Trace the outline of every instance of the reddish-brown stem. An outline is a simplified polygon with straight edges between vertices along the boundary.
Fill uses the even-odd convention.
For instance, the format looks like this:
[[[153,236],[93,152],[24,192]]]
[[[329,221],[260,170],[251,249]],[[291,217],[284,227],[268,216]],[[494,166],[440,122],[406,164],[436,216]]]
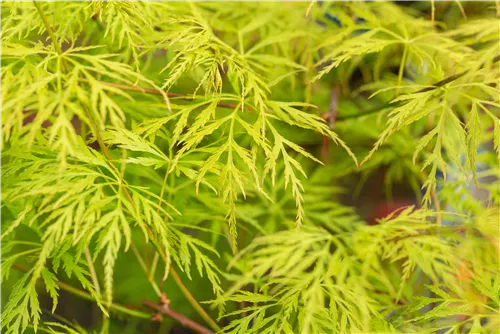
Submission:
[[[212,334],[215,333],[181,314],[170,309],[167,304],[159,305],[147,300],[143,304],[154,309],[163,314],[177,321],[186,327],[190,328],[199,333],[204,334]],[[62,282],[56,280],[56,285],[63,290],[67,292],[87,300],[97,301],[95,300],[97,299],[85,291],[79,289]],[[110,309],[141,318],[149,318],[149,314],[141,311],[132,309],[128,307],[114,303],[111,303]],[[22,272],[27,273],[29,270],[17,264],[13,264],[12,267]]]
[[[136,92],[153,95],[163,95],[165,94],[169,97],[177,97],[186,100],[195,100],[192,96],[185,94],[173,92],[163,92],[157,89],[151,88],[114,83],[105,81],[99,81],[99,83],[126,91],[131,91]],[[236,104],[223,102],[219,102],[216,106],[223,108],[235,109],[238,105]],[[79,81],[89,83],[89,79],[80,78]],[[245,109],[250,110],[251,108],[250,106],[246,106]]]
[[[203,334],[214,334],[214,332],[192,320],[179,313],[174,311],[166,304],[160,305],[148,300],[144,300],[143,304],[148,307],[152,308],[160,313],[168,316],[177,321],[183,325],[193,330],[198,333]]]
[[[331,89],[330,103],[329,110],[327,117],[330,129],[333,130],[335,126],[335,122],[337,117],[338,103],[340,96],[340,84],[334,84]],[[326,135],[323,139],[322,150],[323,160],[325,164],[329,164],[329,150],[331,141]]]
[[[146,94],[157,95],[163,95],[166,93],[168,97],[176,97],[187,100],[193,100],[193,97],[186,94],[173,92],[163,92],[160,90],[153,88],[149,88],[115,83],[104,81],[98,81],[102,84],[112,87],[118,88],[125,91],[132,91]],[[335,112],[335,119],[338,121],[343,121],[348,119],[362,117],[371,114],[380,112],[390,107],[397,107],[401,102],[397,103],[389,103],[381,108],[376,108],[363,113],[348,115],[338,115]],[[467,74],[469,70],[464,71],[446,78],[433,84],[432,86],[424,88],[415,93],[420,93],[430,91],[436,89],[454,81]],[[219,102],[216,106],[223,108],[235,109],[238,105],[233,103]],[[493,57],[492,63],[500,62],[500,56]],[[322,115],[324,119],[330,119],[330,113]],[[89,79],[79,78],[81,82],[89,83]],[[246,104],[245,109],[250,111],[254,109]]]
[[[170,267],[170,273],[172,277],[175,281],[185,296],[191,304],[196,310],[207,322],[214,330],[219,331],[221,330],[217,324],[206,312],[191,294],[176,271],[172,265]]]

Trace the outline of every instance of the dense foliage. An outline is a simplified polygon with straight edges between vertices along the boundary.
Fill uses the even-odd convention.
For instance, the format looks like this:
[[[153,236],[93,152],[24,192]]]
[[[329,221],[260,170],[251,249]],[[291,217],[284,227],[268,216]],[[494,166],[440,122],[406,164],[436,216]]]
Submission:
[[[500,113],[499,108],[500,2],[158,2],[95,1],[89,2],[1,2],[2,188],[2,329],[5,333],[42,332],[179,333],[180,326],[203,333],[419,333],[492,333],[500,330]],[[402,208],[389,204],[391,215],[374,215],[380,198],[413,204]]]

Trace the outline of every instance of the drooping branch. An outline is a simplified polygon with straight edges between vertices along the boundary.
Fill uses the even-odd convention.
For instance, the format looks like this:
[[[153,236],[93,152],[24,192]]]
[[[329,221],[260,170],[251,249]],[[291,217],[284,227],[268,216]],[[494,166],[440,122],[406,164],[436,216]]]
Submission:
[[[105,145],[99,130],[93,117],[87,105],[83,104],[82,105],[91,123],[92,129],[100,147],[110,166],[115,172],[116,176],[119,178],[120,186],[124,185],[125,181],[121,178],[121,174],[113,163],[111,155],[106,145]],[[183,293],[194,308],[207,323],[216,331],[221,331],[217,324],[199,304],[179,278],[179,280],[175,280],[180,287]],[[56,40],[54,32],[41,7],[36,1],[33,1],[45,25],[56,51],[60,55],[62,55],[62,51]],[[160,247],[157,246],[155,241],[154,234],[146,224],[147,231],[150,239],[153,245],[160,254],[164,260],[166,260],[166,256]],[[136,205],[127,187],[122,187],[127,199],[131,204],[135,211]],[[67,66],[65,62],[63,62],[64,70],[67,71]],[[170,269],[173,273],[177,274],[172,265]]]
[[[154,309],[163,314],[177,321],[186,327],[190,328],[201,334],[213,334],[213,332],[181,314],[170,309],[167,304],[159,305],[147,300],[144,301],[144,305]],[[85,291],[74,287],[64,282],[57,281],[56,284],[60,289],[83,299],[96,302],[100,301]],[[134,310],[122,305],[115,303],[111,303],[109,307],[111,310],[139,318],[147,319],[151,319],[151,314],[138,310]],[[13,268],[22,272],[27,273],[27,269],[17,264],[13,264]]]
[[[399,106],[404,102],[402,101],[395,103],[388,103],[382,107],[378,107],[362,113],[353,114],[349,115],[337,115],[337,121],[343,121],[356,118],[362,117],[373,114],[381,112],[389,108],[393,108]],[[428,92],[437,89],[446,85],[464,76],[472,70],[469,69],[447,77],[446,78],[435,83],[414,93],[419,93]],[[496,63],[500,61],[500,56],[493,57],[492,63]]]
[[[156,95],[163,95],[165,94],[169,97],[176,97],[187,100],[195,100],[187,94],[172,92],[169,91],[163,92],[157,89],[138,86],[121,84],[104,81],[99,81],[99,83],[126,91],[130,91],[147,94]],[[336,121],[343,121],[355,118],[363,117],[372,114],[378,113],[390,108],[397,107],[399,103],[387,103],[386,105],[372,109],[362,113],[347,115],[336,114]],[[415,93],[422,93],[437,89],[466,75],[471,70],[466,70],[450,76],[418,91]],[[217,107],[224,108],[235,109],[238,104],[223,102],[217,102]],[[500,62],[500,55],[493,58],[492,63]],[[80,78],[79,81],[87,83],[90,81],[84,78]],[[250,111],[254,109],[250,106],[246,104],[245,109]],[[323,118],[329,119],[329,115],[325,114]]]
[[[69,293],[79,297],[83,299],[95,302],[100,302],[90,294],[83,290],[74,287],[70,285],[63,282],[57,281],[56,285],[63,290]],[[122,305],[116,303],[112,303],[109,305],[109,309],[132,316],[145,319],[150,319],[151,315],[145,312],[137,310],[133,310]],[[13,268],[22,272],[27,273],[28,271],[27,269],[17,264],[13,264]],[[41,276],[39,279],[42,280]]]

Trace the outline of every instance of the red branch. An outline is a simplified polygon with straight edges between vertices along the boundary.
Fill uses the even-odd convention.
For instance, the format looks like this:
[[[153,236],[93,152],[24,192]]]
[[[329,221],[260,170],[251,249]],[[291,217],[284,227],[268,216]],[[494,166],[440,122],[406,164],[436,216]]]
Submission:
[[[180,98],[186,100],[193,100],[193,97],[186,94],[180,93],[163,91],[153,88],[148,88],[144,87],[127,85],[115,83],[104,81],[99,81],[99,83],[108,86],[120,89],[126,91],[130,91],[154,95],[161,95],[165,94],[169,97],[174,97]],[[218,102],[216,106],[223,108],[236,109],[237,104],[222,102]],[[79,81],[87,83],[91,82],[87,79],[83,78],[79,78]],[[248,106],[246,106],[245,109],[249,110],[252,109]]]
[[[192,320],[179,313],[176,312],[169,308],[168,304],[159,305],[153,302],[148,300],[144,300],[143,304],[148,307],[152,308],[160,313],[168,316],[177,321],[183,325],[201,334],[215,334],[212,331]]]

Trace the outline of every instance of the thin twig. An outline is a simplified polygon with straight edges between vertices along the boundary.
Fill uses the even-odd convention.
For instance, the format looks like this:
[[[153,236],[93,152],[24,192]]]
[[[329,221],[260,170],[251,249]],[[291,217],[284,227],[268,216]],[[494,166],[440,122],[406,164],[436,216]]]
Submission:
[[[200,314],[205,312],[204,310],[198,303],[190,293],[189,291],[176,271],[173,266],[172,267],[171,265],[170,270],[171,275],[181,289],[181,290],[191,303]],[[208,315],[208,318],[204,318],[215,331],[217,332],[221,331],[221,329],[213,319],[211,319]]]
[[[148,270],[146,265],[142,257],[137,249],[137,248],[133,242],[131,242],[130,246],[139,263],[141,267],[144,271],[145,272],[149,282],[152,286],[158,296],[161,296],[161,291],[158,286],[154,280],[154,277],[150,277],[148,274]]]
[[[158,311],[163,314],[167,315],[181,324],[194,330],[202,334],[213,334],[213,332],[183,315],[172,310],[165,304],[161,306],[146,300],[143,304]],[[86,300],[100,302],[100,301],[88,293],[82,290],[65,283],[56,280],[56,285],[65,291]],[[151,314],[140,311],[130,309],[122,305],[113,302],[109,307],[112,310],[140,318],[147,319],[151,319]],[[27,273],[27,269],[17,264],[12,264],[14,269]]]
[[[99,281],[98,280],[95,268],[93,264],[91,255],[89,250],[88,247],[85,247],[84,252],[85,252],[85,256],[88,263],[90,275],[95,288],[96,293],[99,298],[101,297]]]
[[[442,219],[441,214],[441,207],[439,199],[435,190],[436,189],[429,189],[430,193],[436,215],[436,223],[439,227],[441,224]],[[428,176],[423,170],[420,175],[421,181],[424,182],[428,179]]]
[[[157,95],[163,95],[165,94],[169,97],[176,97],[191,101],[194,100],[192,96],[185,94],[173,92],[166,92],[153,88],[149,88],[115,83],[104,81],[99,81],[99,83],[126,91],[132,91],[146,94]],[[439,88],[462,77],[467,74],[470,70],[466,70],[464,71],[450,76],[416,92],[417,93],[427,92]],[[361,117],[375,113],[381,112],[386,109],[391,107],[395,107],[399,105],[398,103],[389,103],[384,106],[376,108],[362,113],[347,115],[338,115],[336,118],[337,121],[344,121],[349,119]],[[218,101],[217,106],[223,108],[235,109],[238,105],[233,103],[219,102]],[[492,63],[500,62],[500,56],[493,57]],[[89,80],[84,78],[79,78],[79,81],[89,83]],[[253,110],[252,106],[246,105],[245,110]]]
[[[165,94],[169,97],[175,97],[190,101],[197,99],[185,94],[167,91],[162,91],[154,88],[150,88],[132,85],[128,85],[109,82],[96,80],[101,84],[112,87],[120,89],[126,91],[130,91],[147,94],[154,95],[165,95]],[[234,109],[239,105],[225,102],[218,102],[216,106],[223,108]],[[79,78],[78,80],[85,83],[89,83],[90,80],[83,78]],[[249,106],[246,106],[245,109],[249,110],[253,109]]]
[[[439,7],[435,8],[434,15],[434,19],[440,14],[450,7],[452,4],[452,2],[450,1],[442,1]],[[431,20],[432,18],[432,11],[431,13]]]
[[[167,202],[170,203],[172,202],[172,190],[174,187],[174,178],[172,177],[169,178],[170,174],[169,172],[171,167],[171,162],[173,159],[173,151],[174,147],[172,146],[169,150],[169,161],[167,169],[166,169],[158,202],[157,209],[156,213],[159,215],[162,202],[167,182],[170,180]],[[154,255],[150,270],[148,272],[148,277],[154,277],[154,273],[155,273],[159,257],[157,251]],[[160,286],[164,287],[163,286],[164,281],[166,280],[170,271],[171,266],[169,263],[167,270],[164,275],[161,282]]]
[[[338,104],[340,96],[340,84],[334,84],[331,89],[330,102],[329,111],[325,118],[329,119],[328,120],[330,129],[333,130],[335,126],[335,124],[337,117]],[[324,136],[323,141],[322,150],[323,160],[325,164],[329,163],[329,149],[331,141],[328,137]]]
[[[143,304],[148,307],[152,308],[160,313],[168,316],[174,319],[183,325],[201,334],[214,334],[214,332],[192,320],[179,313],[174,311],[166,304],[159,305],[153,302],[148,300],[144,300]]]
[[[40,5],[37,1],[34,0],[33,2],[39,13],[50,37],[53,45],[56,51],[59,55],[62,54],[62,50],[60,46],[57,42],[54,32],[47,18]]]
[[[435,23],[435,0],[431,0],[431,20],[433,26]]]
[[[159,258],[159,254],[156,252],[155,252],[151,263],[151,267],[148,271],[147,273],[148,277],[148,280],[152,280],[155,275],[156,270],[158,263]]]
[[[399,95],[400,88],[403,78],[404,71],[406,64],[408,54],[408,50],[409,48],[407,44],[408,43],[405,43],[402,57],[398,73],[397,83],[397,87],[395,92],[395,96],[398,97]],[[405,31],[405,35],[407,35],[406,30]],[[404,37],[408,38],[408,35]]]
[[[438,226],[441,225],[441,220],[442,220],[441,216],[441,212],[440,203],[436,193],[434,190],[430,190],[431,198],[432,198],[436,213],[436,223]]]
[[[455,233],[460,233],[466,231],[466,228],[462,226],[438,226],[440,227],[433,230],[425,230],[420,233],[399,237],[395,237],[387,240],[387,242],[398,242],[405,239],[414,238],[423,236],[440,235],[442,232],[447,231],[451,231]]]

